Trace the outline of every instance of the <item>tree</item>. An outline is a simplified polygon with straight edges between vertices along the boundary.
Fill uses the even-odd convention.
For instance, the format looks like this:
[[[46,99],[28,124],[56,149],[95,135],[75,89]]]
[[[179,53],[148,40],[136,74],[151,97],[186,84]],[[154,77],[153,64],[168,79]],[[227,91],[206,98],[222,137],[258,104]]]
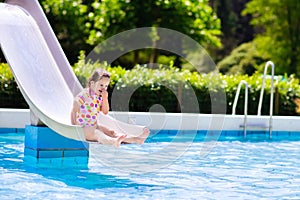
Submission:
[[[213,9],[217,14],[221,21],[221,26],[222,36],[221,34],[222,48],[214,50],[216,55],[216,61],[222,60],[226,56],[230,54],[232,50],[243,43],[248,42],[253,40],[254,36],[254,32],[253,28],[250,24],[251,16],[249,15],[243,16],[241,13],[245,7],[246,3],[251,0],[210,0],[210,4],[213,8]]]
[[[71,64],[76,62],[79,55],[80,50],[89,51],[92,47],[86,43],[89,33],[86,27],[89,26],[87,13],[89,12],[89,6],[92,2],[92,0],[67,0],[63,1],[59,0],[43,0],[41,3],[49,21],[53,29],[69,60]]]
[[[299,0],[253,0],[247,4],[246,8],[243,12],[243,14],[251,14],[253,18],[251,23],[262,31],[255,38],[257,45],[258,51],[271,59],[276,64],[276,73],[284,73],[300,75],[300,27],[300,4]]]
[[[246,74],[250,76],[257,70],[260,66],[265,64],[267,60],[262,57],[258,52],[256,47],[257,45],[256,43],[252,41],[253,42],[244,43],[239,46],[232,51],[229,56],[226,57],[221,61],[217,65],[220,72],[224,74]]]
[[[170,1],[160,0],[101,0],[103,1],[96,0],[93,4],[94,11],[89,13],[90,20],[93,25],[90,29],[88,44],[95,45],[116,34],[129,29],[144,27],[161,27],[171,29],[182,33],[189,36],[205,47],[206,46],[215,46],[220,47],[221,43],[218,36],[220,35],[220,22],[216,15],[208,4],[208,0],[199,1],[197,0],[174,0]],[[153,50],[151,53],[150,58],[157,58],[156,52],[164,53],[158,50]]]
[[[221,43],[219,37],[221,33],[219,20],[213,10],[208,4],[209,0],[149,0],[63,0],[40,0],[49,21],[55,32],[71,64],[76,62],[80,49],[88,52],[96,45],[110,37],[125,30],[142,27],[163,27],[178,31],[191,37],[202,45],[207,47],[215,46],[220,47]],[[154,63],[158,58],[158,53],[168,55],[169,57],[170,53],[157,50],[155,48],[151,50],[143,50],[144,54],[139,58],[151,58]],[[138,55],[136,52],[133,60],[137,60]],[[156,34],[153,31],[152,36]]]

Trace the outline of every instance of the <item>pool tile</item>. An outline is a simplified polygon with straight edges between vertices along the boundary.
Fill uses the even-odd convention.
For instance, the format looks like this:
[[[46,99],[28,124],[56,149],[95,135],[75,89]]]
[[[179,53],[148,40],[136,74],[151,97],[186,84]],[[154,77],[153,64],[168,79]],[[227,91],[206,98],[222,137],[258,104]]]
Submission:
[[[16,133],[17,131],[17,129],[15,128],[0,128],[0,134],[5,133]]]
[[[62,136],[58,134],[49,128],[47,127],[40,127],[27,125],[25,129],[25,155],[30,155],[34,156],[38,158],[56,158],[61,157],[84,156],[89,156],[88,150],[90,145],[86,142],[73,140]]]

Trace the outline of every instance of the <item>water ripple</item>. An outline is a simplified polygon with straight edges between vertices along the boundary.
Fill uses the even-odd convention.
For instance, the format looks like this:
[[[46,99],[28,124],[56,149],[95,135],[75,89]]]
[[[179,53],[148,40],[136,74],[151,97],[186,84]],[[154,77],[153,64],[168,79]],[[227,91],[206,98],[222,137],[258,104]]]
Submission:
[[[268,142],[233,141],[219,141],[204,158],[201,154],[201,149],[205,146],[205,142],[196,142],[188,146],[184,144],[174,145],[162,154],[160,152],[167,143],[153,142],[141,146],[135,145],[122,146],[120,151],[110,147],[105,147],[98,145],[91,148],[91,156],[87,167],[65,167],[59,166],[53,167],[29,165],[23,162],[23,140],[15,140],[19,142],[11,143],[11,138],[5,141],[5,137],[0,137],[0,196],[2,200],[11,199],[70,199],[93,198],[114,199],[118,198],[125,199],[241,199],[300,199],[300,141]],[[120,162],[125,166],[144,168],[146,173],[135,173],[128,171],[116,170]],[[180,156],[172,157],[177,147],[183,152]],[[112,162],[100,162],[102,157]],[[158,169],[154,171],[147,171],[150,167]],[[134,155],[139,158],[135,164]],[[168,162],[161,166],[159,162]],[[131,156],[127,156],[126,152],[130,152]],[[186,147],[184,152],[181,147]],[[146,156],[151,153],[151,157]]]

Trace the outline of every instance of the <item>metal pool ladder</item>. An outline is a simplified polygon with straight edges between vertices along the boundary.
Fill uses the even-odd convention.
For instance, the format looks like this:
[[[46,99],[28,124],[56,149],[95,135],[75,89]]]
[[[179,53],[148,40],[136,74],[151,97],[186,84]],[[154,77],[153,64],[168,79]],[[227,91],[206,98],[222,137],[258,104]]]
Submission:
[[[247,124],[247,120],[248,104],[248,83],[244,80],[240,81],[240,82],[238,86],[237,93],[236,93],[232,109],[232,115],[235,115],[236,109],[237,104],[241,88],[242,85],[245,84],[245,92],[244,109],[244,137],[246,137]]]
[[[264,70],[263,81],[260,96],[259,102],[257,115],[260,116],[261,116],[261,110],[263,98],[264,91],[266,79],[266,77],[268,66],[270,66],[272,67],[271,76],[271,89],[270,98],[270,102],[269,125],[269,134],[270,138],[272,138],[272,134],[273,118],[273,108],[274,90],[274,63],[270,61],[268,61],[265,66]]]
[[[269,117],[270,115],[269,124],[269,137],[272,138],[272,130],[273,120],[272,121],[273,114],[273,108],[274,88],[274,66],[273,62],[269,61],[268,61],[265,66],[264,70],[263,81],[260,96],[258,108],[258,116],[261,116],[261,110],[263,97],[266,79],[266,75],[269,64],[272,68],[271,81],[271,85],[270,104],[270,112]],[[236,93],[232,109],[232,115],[235,115],[236,109],[237,104],[241,88],[242,85],[245,84],[245,92],[244,111],[244,122],[243,126],[244,130],[244,137],[246,137],[247,125],[247,121],[248,101],[248,84],[245,80],[241,80],[238,86],[237,93]],[[262,127],[266,127],[263,125],[253,125],[255,126]]]

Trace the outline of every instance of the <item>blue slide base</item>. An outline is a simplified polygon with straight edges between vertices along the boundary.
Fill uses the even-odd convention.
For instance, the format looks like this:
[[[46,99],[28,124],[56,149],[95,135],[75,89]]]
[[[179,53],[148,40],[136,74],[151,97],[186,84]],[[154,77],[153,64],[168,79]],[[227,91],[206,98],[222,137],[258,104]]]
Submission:
[[[36,158],[54,158],[77,157],[89,157],[89,144],[86,142],[73,140],[60,135],[51,129],[47,127],[41,127],[37,126],[27,125],[25,128],[25,139],[24,156],[28,155],[32,156]]]

